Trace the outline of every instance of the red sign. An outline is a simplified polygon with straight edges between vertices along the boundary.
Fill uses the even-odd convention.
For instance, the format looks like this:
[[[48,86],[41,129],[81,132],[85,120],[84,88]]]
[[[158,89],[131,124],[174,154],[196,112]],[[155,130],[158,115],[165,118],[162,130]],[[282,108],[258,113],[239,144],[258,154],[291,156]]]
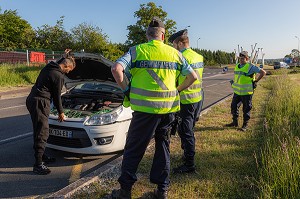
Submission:
[[[39,52],[30,52],[30,60],[31,64],[33,62],[40,63],[44,63],[46,62],[45,57],[45,53]]]

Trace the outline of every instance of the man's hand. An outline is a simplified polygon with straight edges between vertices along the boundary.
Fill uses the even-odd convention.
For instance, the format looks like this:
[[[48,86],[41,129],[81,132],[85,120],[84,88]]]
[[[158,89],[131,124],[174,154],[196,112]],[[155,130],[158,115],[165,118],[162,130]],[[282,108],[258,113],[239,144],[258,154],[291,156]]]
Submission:
[[[59,122],[63,122],[65,120],[65,116],[64,113],[60,113],[58,116],[58,120]]]
[[[65,49],[63,56],[63,58],[67,58],[69,55],[69,53],[73,50],[71,49]]]
[[[256,80],[252,82],[253,86],[253,90],[254,89],[258,86],[257,85],[258,82]]]

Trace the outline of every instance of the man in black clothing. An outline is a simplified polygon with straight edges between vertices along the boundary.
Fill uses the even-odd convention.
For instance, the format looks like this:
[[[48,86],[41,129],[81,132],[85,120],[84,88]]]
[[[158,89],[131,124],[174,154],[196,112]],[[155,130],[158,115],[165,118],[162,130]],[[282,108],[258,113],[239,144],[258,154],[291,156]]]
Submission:
[[[43,162],[54,162],[56,158],[52,158],[45,155],[44,154],[45,149],[47,140],[49,136],[49,128],[48,119],[50,112],[50,100],[52,99],[55,106],[59,114],[57,119],[61,122],[64,121],[64,114],[62,106],[61,97],[61,91],[64,84],[64,74],[72,71],[75,67],[75,62],[73,58],[67,55],[66,58],[62,58],[57,62],[51,62],[44,67],[41,71],[29,95],[26,100],[26,106],[31,115],[31,119],[33,124],[33,138],[34,142],[33,147],[34,149],[35,163],[33,167],[33,172],[42,175],[48,175],[51,171]]]

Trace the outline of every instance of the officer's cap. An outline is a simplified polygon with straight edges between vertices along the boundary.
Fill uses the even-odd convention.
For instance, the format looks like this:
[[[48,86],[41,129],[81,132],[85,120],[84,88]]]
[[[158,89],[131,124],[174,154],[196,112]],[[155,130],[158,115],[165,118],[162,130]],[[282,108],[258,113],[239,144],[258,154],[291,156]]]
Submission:
[[[171,43],[173,43],[173,41],[177,39],[179,37],[183,35],[187,35],[188,32],[187,29],[182,29],[184,30],[181,30],[175,33],[169,37],[168,41]]]
[[[153,17],[149,24],[149,27],[158,27],[165,28],[164,24],[159,17],[155,16],[156,17]]]
[[[249,58],[248,52],[247,51],[243,51],[239,53],[239,57],[244,57]]]

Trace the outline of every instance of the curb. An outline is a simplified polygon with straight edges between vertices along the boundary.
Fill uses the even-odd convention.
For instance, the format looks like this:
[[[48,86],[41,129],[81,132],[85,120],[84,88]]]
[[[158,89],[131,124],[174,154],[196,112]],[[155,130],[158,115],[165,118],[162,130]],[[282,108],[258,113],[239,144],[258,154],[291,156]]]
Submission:
[[[30,92],[32,86],[27,86],[29,87],[25,87],[16,89],[12,88],[11,90],[5,91],[0,92],[0,99],[7,99],[19,97],[27,96]]]
[[[101,181],[101,177],[107,175],[114,170],[120,168],[123,157],[121,154],[120,157],[119,157],[107,164],[106,164],[98,169],[74,182],[73,183],[54,193],[49,196],[45,197],[51,199],[60,199],[69,198],[73,195],[78,191],[91,184],[92,183]]]
[[[112,172],[117,169],[120,169],[123,157],[122,154],[121,156],[117,158],[109,163],[103,166],[91,173],[81,178],[73,183],[58,191],[47,197],[45,198],[54,199],[60,199],[69,198],[77,192],[83,189],[88,186],[92,183],[97,182],[102,182],[101,178],[108,175]],[[230,94],[214,103],[210,106],[206,108],[201,112],[200,116],[207,114],[211,109],[213,107],[223,102],[233,95],[234,94]],[[148,148],[151,147],[151,143],[148,147]]]

